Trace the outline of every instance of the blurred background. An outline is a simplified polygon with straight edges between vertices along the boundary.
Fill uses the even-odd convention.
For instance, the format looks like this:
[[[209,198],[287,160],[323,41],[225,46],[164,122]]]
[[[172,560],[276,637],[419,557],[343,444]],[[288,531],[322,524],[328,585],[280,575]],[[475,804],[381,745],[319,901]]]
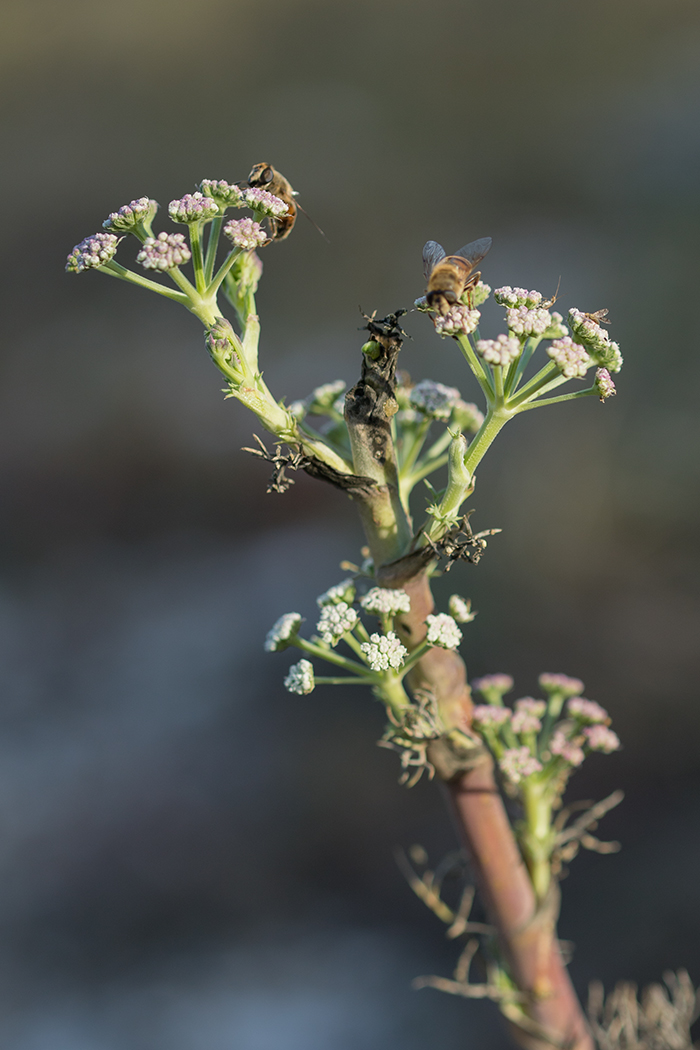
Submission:
[[[472,675],[504,670],[516,676],[518,696],[534,691],[540,670],[583,677],[587,695],[610,708],[625,749],[613,757],[593,756],[572,783],[572,798],[600,798],[619,785],[628,796],[600,830],[624,843],[618,856],[581,856],[565,883],[561,935],[577,943],[571,972],[582,993],[590,979],[651,981],[682,965],[700,982],[700,723],[699,452],[695,302],[700,274],[700,10],[695,0],[433,0],[359,0],[348,6],[311,0],[120,0],[3,0],[0,66],[4,210],[0,411],[0,963],[1,1041],[12,1050],[453,1050],[501,1048],[507,1042],[494,1007],[409,988],[418,973],[451,973],[457,949],[404,884],[391,856],[395,846],[421,842],[436,859],[455,845],[437,787],[399,788],[396,756],[376,748],[382,713],[368,696],[323,688],[297,699],[282,690],[290,655],[263,655],[263,633],[291,608],[313,619],[316,595],[341,578],[338,562],[356,558],[363,538],[343,495],[303,476],[285,496],[266,495],[267,467],[239,450],[259,428],[238,404],[224,400],[197,321],[172,303],[98,274],[64,275],[65,255],[119,205],[146,194],[166,205],[204,178],[244,179],[255,161],[270,161],[288,177],[331,245],[301,216],[291,239],[264,250],[262,363],[273,393],[297,399],[321,382],[358,377],[361,309],[385,314],[422,294],[420,246],[433,237],[452,249],[487,234],[495,238],[483,279],[554,292],[561,276],[559,308],[608,309],[626,360],[616,399],[601,406],[595,399],[524,415],[506,428],[480,469],[474,525],[503,528],[478,567],[457,566],[437,590],[469,595],[479,613],[462,646]],[[452,342],[437,340],[426,317],[412,313],[402,365],[414,376],[456,384],[468,400],[478,394]],[[485,308],[482,333],[498,334],[498,310]]]

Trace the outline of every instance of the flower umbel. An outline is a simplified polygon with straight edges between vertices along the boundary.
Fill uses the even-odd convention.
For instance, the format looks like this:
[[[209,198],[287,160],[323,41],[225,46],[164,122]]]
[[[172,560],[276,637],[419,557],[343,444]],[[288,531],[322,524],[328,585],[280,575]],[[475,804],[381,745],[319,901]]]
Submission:
[[[291,644],[293,639],[297,634],[303,618],[296,612],[283,614],[276,622],[267,634],[264,646],[265,651],[271,652],[284,650]]]
[[[158,203],[154,200],[147,197],[143,197],[131,201],[130,203],[121,207],[115,212],[110,213],[108,219],[103,222],[103,229],[113,232],[122,233],[134,232],[138,227],[151,222],[155,216],[158,208]]]
[[[429,615],[426,617],[427,631],[427,641],[432,645],[447,649],[454,649],[458,647],[462,639],[462,634],[453,616],[443,613]]]
[[[218,203],[210,197],[203,195],[199,190],[192,194],[186,194],[183,198],[171,201],[168,209],[171,219],[176,222],[189,224],[212,219],[219,213]]]
[[[297,663],[290,666],[288,674],[284,680],[285,688],[290,692],[301,695],[308,694],[314,690],[315,686],[314,671],[313,666],[310,661],[303,659]]]
[[[255,221],[249,218],[238,220],[231,220],[223,227],[223,232],[232,242],[236,246],[246,251],[250,251],[267,243],[269,239],[264,229]]]
[[[402,644],[394,632],[388,632],[387,636],[375,633],[370,636],[369,642],[362,643],[361,648],[371,669],[376,672],[386,671],[390,669],[398,670],[402,667],[408,654],[407,650]]]
[[[67,259],[66,268],[67,272],[79,273],[87,269],[103,266],[111,260],[115,254],[120,240],[114,233],[97,233],[87,237],[73,248]]]
[[[500,334],[496,340],[478,340],[476,344],[477,352],[489,363],[493,365],[507,366],[521,355],[522,346],[519,339]]]
[[[513,784],[518,784],[522,779],[542,770],[542,765],[531,753],[527,746],[507,749],[499,760],[499,766],[504,776]]]
[[[447,314],[434,316],[434,323],[436,334],[443,336],[467,335],[473,332],[478,326],[481,315],[477,309],[471,309],[466,306],[458,304],[450,308]]]
[[[334,647],[346,632],[351,631],[357,623],[358,619],[357,612],[344,601],[340,601],[334,604],[323,605],[320,617],[316,628],[321,639],[327,644]]]
[[[457,389],[426,379],[417,384],[411,390],[409,396],[409,403],[419,411],[430,418],[448,420],[453,408],[460,401],[460,393]]]
[[[583,378],[593,362],[584,347],[574,342],[569,336],[559,339],[555,339],[547,350],[547,354],[555,363],[563,376],[569,379],[574,378]]]
[[[172,269],[189,261],[192,255],[184,234],[160,232],[156,238],[149,237],[144,241],[143,246],[137,257],[137,261],[146,269],[165,271]]]
[[[380,615],[394,615],[398,612],[410,612],[410,599],[408,594],[403,590],[374,587],[360,601],[361,606],[368,612]]]

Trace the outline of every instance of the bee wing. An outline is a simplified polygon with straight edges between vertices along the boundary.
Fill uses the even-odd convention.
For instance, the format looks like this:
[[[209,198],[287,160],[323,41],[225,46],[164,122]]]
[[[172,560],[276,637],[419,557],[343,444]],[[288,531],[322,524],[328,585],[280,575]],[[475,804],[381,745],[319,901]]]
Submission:
[[[469,243],[453,254],[466,259],[474,268],[487,253],[492,245],[492,238],[486,237]]]
[[[423,260],[423,270],[425,279],[428,280],[434,268],[446,255],[444,248],[438,243],[433,240],[426,242],[422,252]]]

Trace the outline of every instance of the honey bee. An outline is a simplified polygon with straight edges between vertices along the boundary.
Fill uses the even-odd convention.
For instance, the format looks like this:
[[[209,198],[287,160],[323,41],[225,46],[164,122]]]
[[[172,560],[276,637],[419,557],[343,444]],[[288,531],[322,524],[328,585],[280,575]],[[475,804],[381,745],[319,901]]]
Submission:
[[[609,312],[607,308],[593,312],[584,314],[588,319],[599,325],[603,324],[610,325],[610,321],[606,319]]]
[[[286,215],[279,217],[270,217],[269,221],[272,240],[280,241],[289,236],[296,222],[298,208],[294,198],[296,194],[288,180],[270,165],[265,162],[261,162],[254,165],[247,180],[249,186],[263,189],[275,195],[287,204],[288,209]]]
[[[472,272],[491,247],[492,239],[488,237],[477,240],[466,245],[453,255],[447,256],[443,247],[435,241],[428,241],[423,248],[423,265],[424,275],[427,281],[426,299],[428,307],[435,310],[443,316],[448,313],[451,307],[460,301],[463,294],[477,283],[480,277],[480,272]]]

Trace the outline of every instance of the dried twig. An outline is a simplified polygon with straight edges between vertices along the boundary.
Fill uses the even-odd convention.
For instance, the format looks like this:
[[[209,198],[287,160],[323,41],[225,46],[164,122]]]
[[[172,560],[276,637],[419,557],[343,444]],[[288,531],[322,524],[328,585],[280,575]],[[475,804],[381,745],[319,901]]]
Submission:
[[[699,1012],[699,998],[686,971],[681,970],[676,973],[668,972],[663,975],[667,990],[660,984],[653,984],[644,989],[640,1002],[637,997],[637,986],[631,982],[619,982],[606,1000],[601,982],[592,983],[589,990],[588,1010],[589,1020],[600,1050],[692,1050],[691,1026]]]

